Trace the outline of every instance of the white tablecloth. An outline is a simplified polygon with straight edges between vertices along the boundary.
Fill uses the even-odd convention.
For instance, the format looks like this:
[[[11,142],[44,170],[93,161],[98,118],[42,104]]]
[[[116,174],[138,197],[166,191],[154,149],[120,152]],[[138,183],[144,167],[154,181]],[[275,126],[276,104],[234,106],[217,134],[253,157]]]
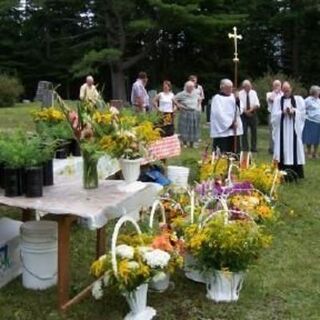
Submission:
[[[48,187],[44,187],[44,193],[42,198],[27,198],[23,196],[10,198],[4,196],[4,192],[0,188],[0,204],[25,209],[33,209],[38,211],[43,214],[49,213],[57,215],[64,214],[71,214],[79,217],[85,220],[87,226],[91,229],[101,228],[111,219],[119,217],[125,214],[131,214],[136,213],[142,206],[150,206],[156,198],[162,188],[159,184],[136,182],[129,184],[121,180],[100,180],[98,189],[90,190],[83,189],[81,171],[76,170],[71,174],[62,174],[58,167],[66,169],[61,163],[55,169],[55,185]],[[78,163],[82,158],[73,158],[73,165],[78,168]]]

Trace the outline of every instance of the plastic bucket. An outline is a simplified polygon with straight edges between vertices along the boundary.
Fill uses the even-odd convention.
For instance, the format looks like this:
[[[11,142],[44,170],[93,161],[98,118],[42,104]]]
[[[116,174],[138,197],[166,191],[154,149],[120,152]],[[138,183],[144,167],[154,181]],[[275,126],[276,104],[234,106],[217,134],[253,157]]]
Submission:
[[[188,180],[190,169],[186,167],[174,166],[168,166],[168,179],[172,181],[172,183],[178,186],[185,187],[189,186],[188,185]]]
[[[31,221],[23,224],[20,229],[21,251],[21,262],[23,270],[22,273],[22,283],[25,288],[37,290],[44,290],[57,284],[57,271],[58,265],[57,250],[58,246],[57,223],[50,221]]]

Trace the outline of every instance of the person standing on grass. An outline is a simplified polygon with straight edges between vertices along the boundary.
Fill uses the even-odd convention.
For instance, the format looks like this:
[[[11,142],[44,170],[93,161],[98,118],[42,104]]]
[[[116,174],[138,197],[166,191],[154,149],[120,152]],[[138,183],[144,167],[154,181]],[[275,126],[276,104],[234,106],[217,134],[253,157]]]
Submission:
[[[178,122],[178,130],[184,147],[187,147],[188,143],[191,147],[197,147],[197,143],[200,137],[200,125],[199,96],[195,89],[194,81],[189,81],[185,84],[183,92],[178,93],[175,97],[175,101],[180,111]]]
[[[199,84],[198,83],[198,76],[196,75],[190,75],[189,77],[189,81],[191,81],[194,83],[195,87],[194,91],[198,94],[199,98],[199,110],[200,112],[198,114],[199,118],[199,122],[201,125],[201,114],[203,106],[202,105],[205,98],[204,91],[203,87]],[[201,129],[200,131],[200,135],[198,143],[199,142],[201,142]]]
[[[134,83],[132,87],[131,96],[131,103],[134,107],[136,112],[144,112],[148,111],[149,105],[149,97],[147,92],[145,88],[147,84],[148,80],[147,74],[144,72],[140,72],[137,79]]]
[[[256,153],[257,151],[257,128],[258,122],[257,111],[260,107],[260,103],[256,91],[252,89],[252,83],[248,80],[244,80],[242,84],[242,89],[239,93],[239,98],[244,108],[243,114],[241,116],[243,126],[242,145],[242,151],[248,152],[249,151]],[[250,148],[248,141],[249,130],[250,128],[251,141]]]
[[[284,82],[282,86],[283,96],[276,98],[273,105],[272,114],[272,120],[274,144],[274,160],[278,162],[278,166],[280,170],[287,170],[293,172],[300,178],[304,177],[303,165],[305,164],[305,157],[302,139],[302,135],[305,121],[305,104],[304,99],[300,96],[293,95],[291,86],[289,82]]]
[[[281,97],[283,94],[281,87],[282,84],[280,80],[274,80],[272,86],[272,90],[271,92],[267,92],[266,97],[267,102],[268,106],[268,110],[269,114],[268,116],[269,134],[269,148],[268,150],[270,154],[273,154],[273,148],[274,144],[272,134],[273,129],[272,128],[271,119],[271,115],[273,107],[274,102],[277,97]]]
[[[233,94],[233,84],[231,80],[227,79],[223,79],[220,83],[220,93],[215,95],[212,100],[211,106],[210,129],[210,135],[213,140],[213,149],[215,152],[218,148],[223,153],[234,152],[238,153],[240,150],[240,138],[244,132],[240,115],[243,113],[243,106],[239,98]]]
[[[93,77],[89,75],[89,76],[86,77],[86,83],[85,83],[81,86],[80,91],[79,97],[81,101],[90,102],[94,104],[96,104],[98,101],[100,97],[95,85],[94,86],[94,81]]]
[[[163,91],[156,95],[153,101],[154,107],[160,112],[161,116],[161,128],[165,137],[174,135],[174,118],[175,106],[174,95],[172,92],[172,87],[171,82],[167,80],[163,82]]]
[[[303,132],[303,142],[307,147],[307,158],[317,158],[318,146],[320,142],[320,101],[319,97],[320,91],[320,87],[316,86],[312,86],[310,89],[310,96],[305,99],[306,111],[306,117],[305,126]]]

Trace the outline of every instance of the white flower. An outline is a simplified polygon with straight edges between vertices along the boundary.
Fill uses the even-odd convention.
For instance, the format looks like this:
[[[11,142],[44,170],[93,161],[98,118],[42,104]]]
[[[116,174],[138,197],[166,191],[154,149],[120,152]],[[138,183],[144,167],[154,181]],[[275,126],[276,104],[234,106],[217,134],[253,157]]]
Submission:
[[[129,262],[128,263],[128,268],[132,270],[138,269],[139,267],[139,263],[138,263],[135,261],[131,261]]]
[[[143,258],[146,263],[152,268],[159,268],[163,269],[164,268],[168,265],[170,258],[170,254],[164,251],[159,249],[157,249],[144,253]]]
[[[134,255],[134,248],[130,246],[124,244],[116,247],[116,255],[123,259],[133,259]]]
[[[114,106],[110,107],[110,112],[114,115],[118,115],[119,114],[119,110],[115,107]]]
[[[92,288],[92,293],[93,297],[97,300],[101,299],[103,297],[102,282],[103,281],[99,280],[95,282]]]
[[[167,276],[166,273],[162,272],[158,272],[153,278],[152,280],[155,282],[159,282],[165,280]]]

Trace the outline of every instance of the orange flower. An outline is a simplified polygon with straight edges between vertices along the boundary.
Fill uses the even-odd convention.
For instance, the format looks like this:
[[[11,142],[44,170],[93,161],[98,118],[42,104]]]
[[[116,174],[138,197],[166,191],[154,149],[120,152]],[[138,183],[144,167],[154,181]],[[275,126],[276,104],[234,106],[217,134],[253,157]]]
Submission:
[[[165,233],[163,234],[155,237],[155,238],[152,243],[152,247],[155,249],[159,249],[168,252],[172,252],[174,249],[170,241],[170,235],[169,233]]]

